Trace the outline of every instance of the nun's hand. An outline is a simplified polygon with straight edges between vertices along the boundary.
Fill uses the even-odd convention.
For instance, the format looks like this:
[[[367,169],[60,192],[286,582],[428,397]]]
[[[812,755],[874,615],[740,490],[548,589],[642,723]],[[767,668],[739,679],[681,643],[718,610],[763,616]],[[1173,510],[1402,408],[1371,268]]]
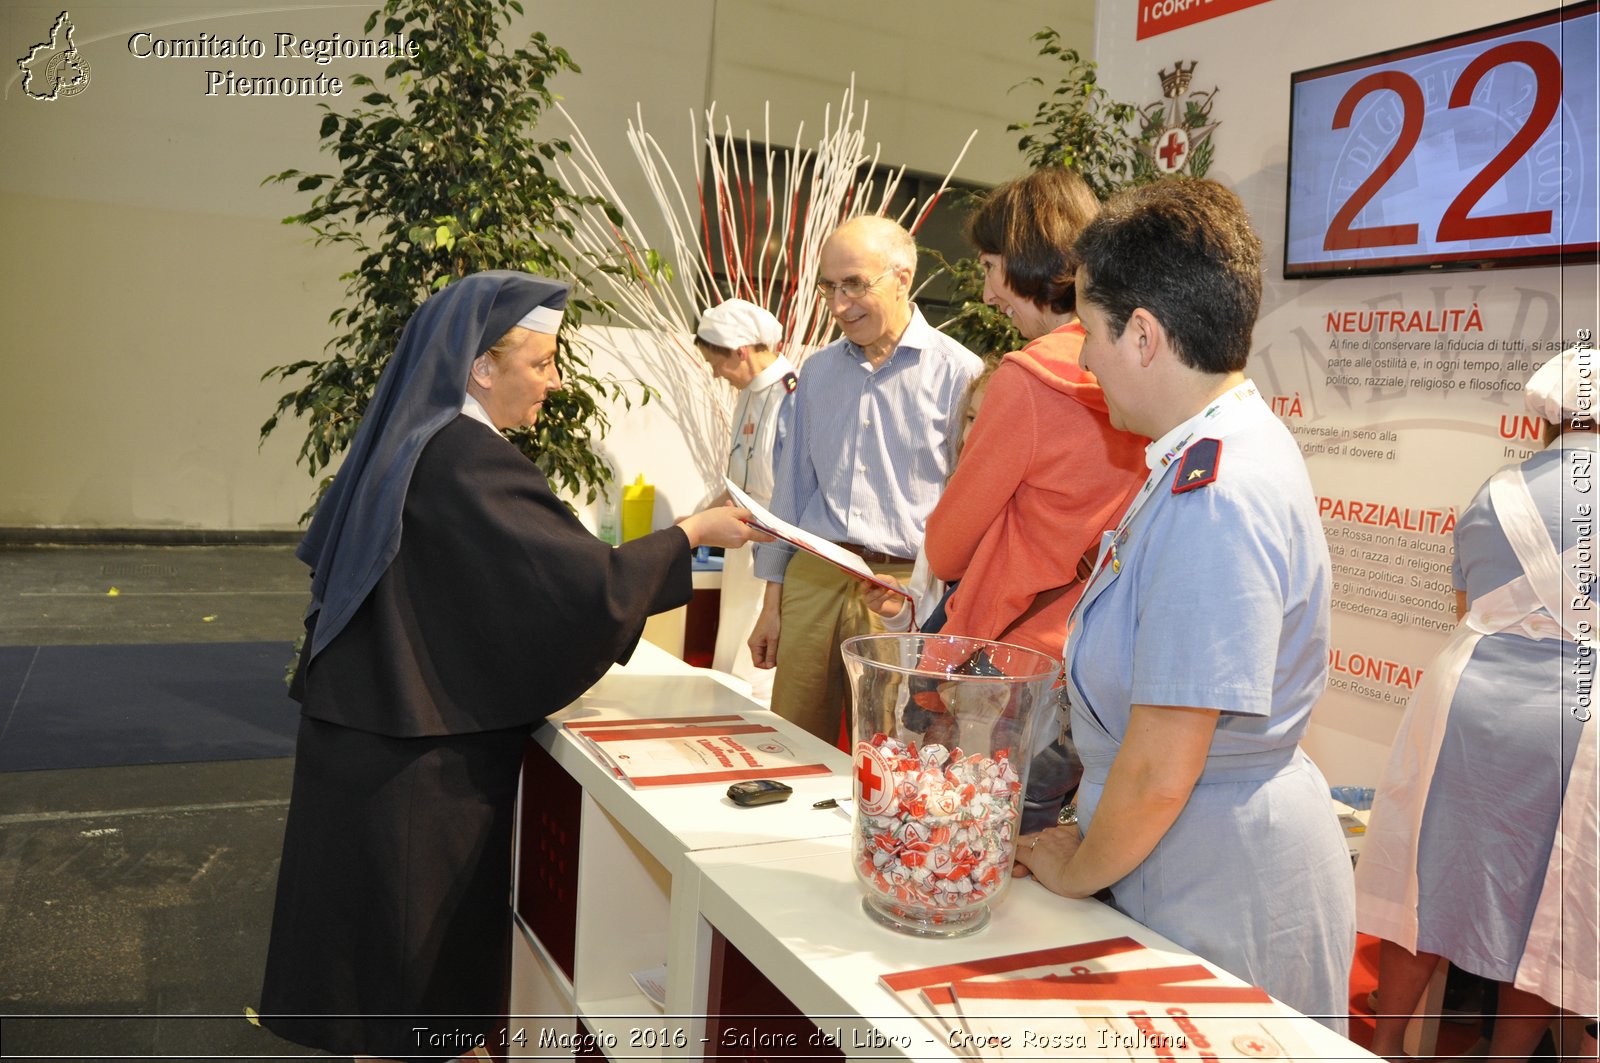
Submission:
[[[679,525],[688,537],[692,548],[703,546],[714,546],[728,549],[740,547],[749,542],[770,542],[771,537],[757,530],[745,522],[751,518],[751,513],[746,509],[730,505],[726,505],[706,510],[681,520]]]

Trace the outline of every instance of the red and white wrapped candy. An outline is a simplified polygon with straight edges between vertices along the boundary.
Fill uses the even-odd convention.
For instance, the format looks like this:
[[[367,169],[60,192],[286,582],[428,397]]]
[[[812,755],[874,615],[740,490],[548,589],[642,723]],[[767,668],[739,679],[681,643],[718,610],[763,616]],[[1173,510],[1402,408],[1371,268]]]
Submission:
[[[861,881],[895,904],[932,909],[959,909],[987,903],[1008,879],[1020,817],[1021,781],[1006,748],[991,756],[973,755],[932,742],[921,749],[880,733],[858,744],[856,752],[857,800],[856,868]]]

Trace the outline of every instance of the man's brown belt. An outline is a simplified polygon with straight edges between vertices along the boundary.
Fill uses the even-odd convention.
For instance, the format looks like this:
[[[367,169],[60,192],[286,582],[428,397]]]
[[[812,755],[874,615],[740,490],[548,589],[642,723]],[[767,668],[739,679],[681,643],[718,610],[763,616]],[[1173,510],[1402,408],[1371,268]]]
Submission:
[[[853,543],[841,542],[835,544],[847,551],[860,557],[870,564],[914,564],[913,560],[895,556],[875,550],[869,549]]]

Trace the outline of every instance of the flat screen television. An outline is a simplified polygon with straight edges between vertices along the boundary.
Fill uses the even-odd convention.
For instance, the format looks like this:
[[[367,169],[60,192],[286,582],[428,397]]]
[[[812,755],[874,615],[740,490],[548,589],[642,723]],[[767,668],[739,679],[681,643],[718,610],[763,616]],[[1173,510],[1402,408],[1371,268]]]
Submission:
[[[1596,101],[1600,74],[1600,0],[1588,0],[1500,24],[1292,73],[1284,274],[1286,278],[1428,270],[1459,270],[1593,260],[1600,240],[1600,101]]]

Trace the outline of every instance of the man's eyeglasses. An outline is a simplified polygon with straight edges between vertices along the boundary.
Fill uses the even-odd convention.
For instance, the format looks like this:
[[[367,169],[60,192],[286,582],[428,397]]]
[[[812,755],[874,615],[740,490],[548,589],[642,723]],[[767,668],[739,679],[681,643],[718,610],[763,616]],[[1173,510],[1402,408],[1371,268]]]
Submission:
[[[824,280],[818,280],[815,287],[819,295],[825,299],[831,299],[837,291],[852,299],[859,299],[865,295],[885,277],[894,271],[891,267],[870,280],[854,277],[836,283]]]

